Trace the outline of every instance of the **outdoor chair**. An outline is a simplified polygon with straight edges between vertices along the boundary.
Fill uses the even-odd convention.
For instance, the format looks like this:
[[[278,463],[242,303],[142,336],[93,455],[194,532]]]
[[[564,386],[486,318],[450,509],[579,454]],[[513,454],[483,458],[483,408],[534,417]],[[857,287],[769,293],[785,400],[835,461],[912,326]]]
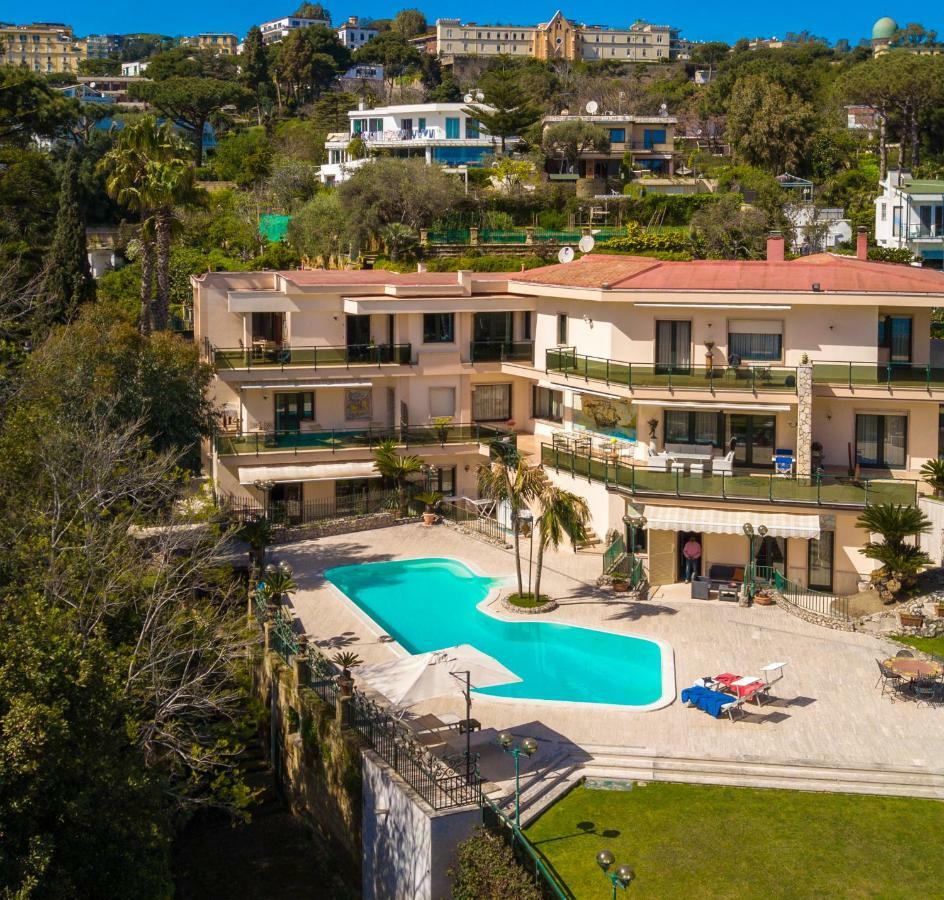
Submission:
[[[914,653],[909,650],[904,649],[899,651],[895,654],[897,658],[914,658]]]
[[[902,694],[904,679],[899,675],[886,667],[881,660],[876,660],[879,670],[879,678],[875,686],[881,685],[882,688],[881,697],[888,693],[894,702],[896,695]]]
[[[731,450],[725,456],[717,458],[712,461],[712,474],[733,474],[735,451]]]
[[[925,677],[917,679],[913,681],[911,687],[914,698],[919,706],[922,704],[932,707],[940,705],[944,699],[941,695],[941,682],[934,678]]]

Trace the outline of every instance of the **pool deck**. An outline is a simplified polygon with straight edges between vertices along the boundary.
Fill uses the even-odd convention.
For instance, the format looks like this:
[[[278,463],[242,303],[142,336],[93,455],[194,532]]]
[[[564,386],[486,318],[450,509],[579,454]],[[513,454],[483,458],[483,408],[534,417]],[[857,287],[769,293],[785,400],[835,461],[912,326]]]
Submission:
[[[757,713],[743,720],[715,719],[676,701],[661,709],[643,712],[608,708],[588,713],[586,706],[549,705],[474,697],[472,713],[484,729],[474,740],[483,751],[482,772],[493,781],[505,781],[512,760],[493,749],[494,736],[500,729],[537,737],[544,748],[528,765],[535,768],[562,746],[643,748],[650,754],[744,760],[801,761],[816,765],[871,768],[913,767],[944,771],[944,709],[921,707],[880,697],[875,659],[893,655],[896,647],[873,635],[835,631],[804,622],[777,607],[742,608],[734,604],[689,599],[687,585],[656,589],[647,601],[632,602],[593,586],[601,565],[599,554],[548,551],[542,590],[557,599],[560,608],[543,619],[658,639],[674,648],[677,693],[699,676],[731,671],[754,676],[765,663],[785,661],[784,678],[773,691],[780,703],[749,708]],[[422,557],[452,557],[485,575],[502,576],[514,574],[514,554],[441,525],[430,528],[412,524],[275,546],[270,557],[291,563],[299,589],[292,602],[308,636],[329,652],[342,648],[356,651],[367,663],[389,661],[397,656],[321,575],[333,566]],[[415,713],[464,713],[464,703],[459,695],[416,706]]]

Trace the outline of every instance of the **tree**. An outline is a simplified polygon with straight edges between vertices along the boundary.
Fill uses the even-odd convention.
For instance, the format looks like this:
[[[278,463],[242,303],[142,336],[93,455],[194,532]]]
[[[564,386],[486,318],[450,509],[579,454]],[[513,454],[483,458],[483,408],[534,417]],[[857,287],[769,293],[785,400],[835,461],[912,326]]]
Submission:
[[[709,74],[709,83],[715,67],[722,61],[727,58],[731,51],[730,47],[727,43],[719,41],[711,41],[699,44],[696,44],[692,52],[692,60],[696,63],[707,66]]]
[[[255,127],[242,132],[228,134],[221,138],[213,155],[213,165],[217,177],[223,180],[234,181],[241,187],[246,187],[263,179],[271,173],[273,157],[273,148],[263,127]]]
[[[311,118],[316,124],[319,130],[325,132],[333,132],[348,131],[349,123],[347,112],[357,107],[357,99],[355,95],[348,92],[332,91],[324,94],[313,106],[311,112]]]
[[[425,34],[427,30],[427,21],[425,16],[420,10],[413,8],[408,8],[399,11],[394,18],[392,26],[392,30],[397,33],[408,39]]]
[[[922,466],[920,472],[923,480],[933,489],[935,498],[940,498],[944,493],[944,458],[934,458],[926,461]]]
[[[728,138],[737,156],[748,164],[763,167],[775,175],[795,168],[801,159],[815,126],[815,118],[810,105],[789,94],[779,84],[759,75],[750,75],[737,80],[728,102]]]
[[[576,549],[577,543],[585,540],[590,519],[590,512],[586,500],[571,492],[561,489],[547,479],[536,496],[539,512],[537,527],[539,535],[533,596],[536,602],[540,602],[540,591],[544,562],[544,553],[547,546],[552,546],[557,549],[565,536]]]
[[[417,235],[403,224],[394,222],[384,227],[380,234],[391,260],[395,262],[399,260],[401,254],[416,244]]]
[[[891,45],[911,48],[932,47],[937,46],[937,32],[933,30],[928,30],[918,23],[907,23],[905,27],[898,30],[893,37]]]
[[[240,64],[236,57],[227,55],[218,55],[208,50],[201,50],[186,46],[168,48],[149,59],[147,78],[158,81],[174,77],[203,77],[229,81],[237,81]]]
[[[311,26],[307,28],[293,30],[278,46],[276,68],[279,81],[286,86],[289,96],[296,102],[304,102],[319,95],[333,83],[338,72],[348,67],[350,63],[350,53],[338,40],[335,33],[321,26]]]
[[[72,148],[63,167],[55,234],[48,256],[47,273],[43,285],[45,297],[41,319],[35,322],[36,333],[43,335],[53,324],[63,324],[72,320],[81,305],[94,297],[94,289],[87,254],[85,224],[80,202],[77,149]]]
[[[384,66],[384,81],[388,88],[388,96],[396,78],[402,76],[408,68],[421,66],[421,57],[419,51],[400,33],[393,31],[380,33],[357,50],[353,56],[354,62],[376,63]]]
[[[194,158],[196,167],[202,166],[205,128],[212,115],[221,111],[226,107],[234,107],[237,111],[249,108],[254,98],[251,92],[237,84],[212,78],[171,76],[165,80],[131,85],[130,93],[134,98],[145,100],[174,122],[182,124],[191,131],[194,147]]]
[[[532,466],[524,459],[517,455],[513,458],[494,460],[489,464],[480,465],[477,472],[478,492],[481,497],[492,500],[501,508],[507,509],[512,527],[518,592],[519,597],[524,595],[521,566],[520,539],[520,514],[538,495],[543,488],[547,477],[539,466]]]
[[[477,119],[488,133],[501,139],[501,151],[505,152],[507,137],[521,135],[540,118],[540,110],[528,101],[526,95],[519,86],[516,70],[510,66],[494,64],[487,71],[481,80],[486,106],[472,104],[464,110],[467,114]]]
[[[891,603],[901,590],[912,585],[921,568],[931,564],[931,558],[916,546],[906,543],[907,538],[915,537],[930,530],[931,522],[917,506],[889,504],[872,504],[858,517],[856,525],[870,534],[879,534],[881,541],[868,541],[860,551],[865,557],[879,562],[881,567],[871,575],[884,602]]]
[[[339,265],[342,254],[342,245],[345,239],[347,226],[347,218],[337,191],[324,191],[318,193],[295,214],[289,224],[288,235],[289,242],[300,254],[308,259],[310,264],[329,267],[335,263]]]
[[[606,153],[609,149],[610,141],[608,132],[600,126],[582,121],[573,121],[551,125],[544,130],[542,137],[542,150],[549,159],[558,159],[560,163],[560,172],[574,171],[581,154],[588,152]]]
[[[525,869],[518,864],[511,848],[500,836],[493,834],[482,827],[477,827],[469,838],[459,844],[456,865],[447,872],[452,879],[452,897],[456,900],[482,900],[494,898],[505,900],[542,900],[543,892]]]
[[[27,147],[37,138],[54,138],[80,115],[78,101],[68,99],[50,86],[41,76],[21,67],[0,66],[0,143],[14,143]]]
[[[267,89],[271,88],[271,74],[269,70],[269,60],[259,27],[254,25],[248,31],[244,42],[240,68],[240,81],[256,95],[257,122],[262,125],[262,100],[267,94]]]
[[[100,58],[90,57],[79,61],[78,70],[80,74],[88,76],[121,76],[121,60],[110,58]]]
[[[423,469],[423,462],[421,458],[415,455],[400,456],[396,451],[396,442],[391,439],[380,441],[375,451],[374,468],[384,478],[392,480],[396,484],[397,496],[398,514],[401,518],[407,515],[409,503],[408,490],[410,476],[420,474]]]
[[[737,195],[726,195],[711,205],[698,210],[692,217],[692,226],[697,241],[708,258],[733,259],[756,259],[762,257],[768,231],[767,218],[761,210],[751,207],[743,207]]]
[[[329,11],[320,3],[303,2],[294,12],[293,16],[301,18],[316,19],[322,19],[330,23],[331,17]]]

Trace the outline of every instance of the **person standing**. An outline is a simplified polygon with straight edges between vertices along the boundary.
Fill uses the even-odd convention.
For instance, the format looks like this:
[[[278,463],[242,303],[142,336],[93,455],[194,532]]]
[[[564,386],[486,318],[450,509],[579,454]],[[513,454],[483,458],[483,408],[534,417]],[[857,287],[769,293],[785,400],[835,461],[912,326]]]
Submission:
[[[687,541],[683,547],[683,555],[685,562],[685,570],[684,574],[685,582],[689,583],[698,571],[700,558],[702,553],[702,548],[695,535],[690,535]]]

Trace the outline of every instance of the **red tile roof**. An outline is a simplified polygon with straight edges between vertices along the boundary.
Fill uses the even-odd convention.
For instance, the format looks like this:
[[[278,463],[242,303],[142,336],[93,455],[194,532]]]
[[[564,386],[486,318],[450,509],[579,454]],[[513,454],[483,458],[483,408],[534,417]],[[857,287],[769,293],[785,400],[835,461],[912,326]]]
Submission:
[[[664,261],[643,257],[589,254],[572,263],[547,266],[509,276],[512,290],[514,283],[554,285],[564,287],[649,291],[762,291],[810,292],[815,282],[823,292],[944,294],[944,272],[899,264],[874,262],[830,254],[820,254],[782,262],[728,260]]]

